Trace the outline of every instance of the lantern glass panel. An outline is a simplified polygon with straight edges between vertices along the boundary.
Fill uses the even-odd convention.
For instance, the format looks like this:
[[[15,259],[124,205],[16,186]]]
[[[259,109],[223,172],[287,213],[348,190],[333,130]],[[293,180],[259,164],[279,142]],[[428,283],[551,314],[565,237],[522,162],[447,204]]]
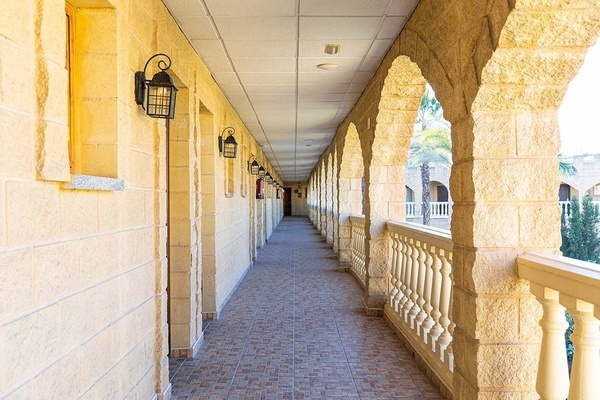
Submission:
[[[237,143],[232,135],[229,135],[223,142],[223,156],[226,158],[236,158],[237,148]]]

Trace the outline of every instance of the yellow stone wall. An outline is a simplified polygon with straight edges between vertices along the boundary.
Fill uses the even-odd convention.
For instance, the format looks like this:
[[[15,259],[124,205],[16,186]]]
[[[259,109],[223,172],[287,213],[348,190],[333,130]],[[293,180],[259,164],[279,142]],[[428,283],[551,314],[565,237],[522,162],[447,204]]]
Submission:
[[[444,116],[452,125],[453,162],[450,187],[454,203],[451,229],[454,243],[454,290],[453,307],[455,368],[453,394],[458,399],[535,398],[535,362],[539,348],[539,308],[516,273],[516,256],[527,250],[556,252],[560,244],[559,209],[556,203],[559,140],[556,112],[568,84],[581,65],[588,46],[596,41],[600,32],[600,10],[597,2],[579,1],[517,1],[421,0],[419,4],[349,115],[339,127],[334,142],[322,156],[311,177],[315,184],[313,220],[322,233],[329,229],[326,212],[331,206],[324,194],[330,186],[325,165],[332,154],[337,153],[339,193],[340,221],[340,263],[346,258],[343,244],[348,242],[343,223],[347,213],[342,202],[353,195],[348,181],[355,173],[349,159],[361,159],[350,144],[357,129],[366,185],[365,193],[367,278],[364,308],[378,312],[385,301],[390,277],[389,245],[385,233],[385,221],[405,218],[404,167],[419,103],[426,81],[431,84],[444,110]]]
[[[0,398],[31,398],[50,395],[54,398],[149,398],[168,394],[167,255],[166,175],[171,169],[170,184],[179,189],[171,197],[171,217],[186,222],[170,236],[187,239],[183,252],[171,256],[171,287],[187,294],[182,304],[171,302],[171,314],[187,321],[186,334],[189,357],[201,341],[200,320],[204,305],[198,294],[204,272],[204,241],[213,240],[214,305],[220,307],[243,275],[264,238],[251,241],[249,236],[262,229],[254,216],[261,202],[253,200],[253,185],[245,169],[247,160],[239,157],[233,161],[235,196],[226,198],[227,164],[217,151],[217,137],[227,125],[235,128],[238,143],[268,166],[268,162],[160,0],[75,0],[70,3],[79,11],[77,31],[79,72],[72,82],[77,88],[74,96],[80,123],[70,127],[78,130],[80,159],[73,172],[114,178],[111,184],[123,185],[124,190],[97,190],[97,180],[85,177],[87,190],[66,188],[73,184],[69,166],[69,74],[65,68],[66,50],[65,2],[61,0],[4,1],[0,21],[0,244]],[[188,105],[172,122],[170,167],[166,165],[165,121],[148,118],[133,97],[134,72],[142,69],[149,57],[158,52],[169,54],[174,63],[169,71],[180,90],[179,101]],[[212,125],[200,122],[205,114],[212,114]],[[156,72],[155,63],[149,67],[149,74]]]

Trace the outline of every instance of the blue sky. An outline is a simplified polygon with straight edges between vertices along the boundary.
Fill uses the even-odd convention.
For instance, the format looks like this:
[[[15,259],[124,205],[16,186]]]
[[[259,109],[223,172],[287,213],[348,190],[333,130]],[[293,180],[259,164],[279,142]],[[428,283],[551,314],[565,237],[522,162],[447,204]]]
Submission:
[[[600,101],[598,97],[600,93],[600,44],[596,43],[589,50],[582,68],[570,84],[562,103],[558,114],[561,137],[561,153],[566,155],[589,154],[600,153],[600,125],[598,121],[600,114]]]

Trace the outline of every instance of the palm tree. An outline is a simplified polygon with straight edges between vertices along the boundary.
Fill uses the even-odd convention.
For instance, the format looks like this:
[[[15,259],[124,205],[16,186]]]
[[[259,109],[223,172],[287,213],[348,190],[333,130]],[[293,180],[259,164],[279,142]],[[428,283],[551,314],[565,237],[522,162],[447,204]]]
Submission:
[[[430,171],[429,167],[430,163],[434,163],[450,167],[452,163],[451,160],[451,143],[448,131],[439,128],[435,128],[419,132],[414,135],[410,145],[408,159],[411,164],[420,166],[422,186],[422,209],[423,225],[430,225]]]
[[[565,159],[566,157],[561,153],[558,154],[559,162],[559,175],[562,177],[572,177],[577,176],[578,172],[576,168],[573,164],[566,162]]]
[[[422,209],[423,225],[430,225],[430,173],[429,164],[434,163],[450,167],[452,163],[451,156],[450,123],[443,118],[443,111],[441,105],[437,100],[433,91],[429,85],[427,85],[419,108],[413,136],[409,149],[408,160],[410,164],[420,166],[422,186]]]

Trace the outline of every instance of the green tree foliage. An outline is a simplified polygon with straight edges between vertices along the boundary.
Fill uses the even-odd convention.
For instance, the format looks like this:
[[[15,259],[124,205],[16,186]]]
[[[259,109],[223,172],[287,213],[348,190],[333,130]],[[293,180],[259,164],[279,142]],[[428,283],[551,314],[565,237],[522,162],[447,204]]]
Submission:
[[[583,199],[581,208],[577,197],[571,198],[570,208],[571,214],[567,217],[563,211],[561,218],[561,228],[562,244],[560,249],[564,256],[584,261],[596,263],[600,263],[600,235],[597,224],[600,222],[600,213],[597,205],[594,204],[591,196],[587,195]],[[570,338],[574,328],[573,318],[566,312],[566,317],[569,327],[565,333],[565,338],[569,370],[570,371],[574,352],[574,348]]]
[[[450,167],[452,163],[451,156],[450,123],[443,118],[443,111],[441,105],[436,99],[432,89],[427,86],[419,108],[414,132],[409,149],[408,160],[410,164],[420,166],[422,189],[422,213],[424,225],[429,225],[431,212],[430,209],[430,163],[434,163]]]
[[[583,198],[581,209],[577,197],[572,198],[570,206],[571,214],[567,217],[561,215],[561,231],[563,242],[560,249],[564,256],[584,261],[596,263],[600,263],[600,235],[597,224],[600,222],[600,213],[597,205],[594,204],[591,196],[587,195]]]

